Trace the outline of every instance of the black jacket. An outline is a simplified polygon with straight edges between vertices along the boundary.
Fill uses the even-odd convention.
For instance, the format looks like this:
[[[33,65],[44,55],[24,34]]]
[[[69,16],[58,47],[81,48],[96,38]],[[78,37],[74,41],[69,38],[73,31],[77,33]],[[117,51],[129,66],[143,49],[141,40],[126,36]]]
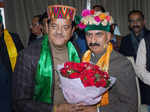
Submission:
[[[5,67],[4,65],[3,67],[2,61],[0,58],[0,111],[3,112],[11,112],[11,85],[10,87],[11,81],[10,83],[11,79],[11,75],[7,70]]]
[[[131,36],[132,34],[131,33],[126,36],[122,38],[120,47],[119,52],[125,56],[131,56],[135,58],[133,59],[136,59],[137,51],[137,49],[135,50],[132,38]],[[140,40],[145,37],[147,36],[147,35],[150,31],[145,28],[143,30],[143,34]]]
[[[17,61],[15,70],[13,74],[13,78],[12,82],[13,90],[12,88],[13,94],[13,110],[15,110],[15,112],[51,112],[53,106],[54,105],[41,102],[38,102],[33,100],[34,90],[35,82],[35,78],[37,67],[38,62],[40,58],[41,45],[41,41],[38,41],[38,42],[31,45],[26,49],[25,49],[22,51],[20,53]],[[52,94],[54,93],[52,89]],[[78,53],[80,52],[78,51],[77,51]]]

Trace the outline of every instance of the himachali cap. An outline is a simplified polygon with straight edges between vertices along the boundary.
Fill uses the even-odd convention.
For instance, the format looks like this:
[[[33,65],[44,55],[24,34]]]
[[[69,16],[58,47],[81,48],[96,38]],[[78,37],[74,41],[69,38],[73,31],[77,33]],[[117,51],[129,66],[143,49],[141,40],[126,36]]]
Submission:
[[[92,10],[84,9],[82,12],[81,16],[76,19],[75,21],[78,25],[80,29],[84,29],[85,33],[86,32],[90,30],[101,30],[105,31],[110,32],[110,27],[113,23],[112,15],[111,17],[108,12],[104,12],[106,13],[100,11],[96,11]]]
[[[60,18],[69,20],[73,21],[76,13],[76,9],[70,6],[58,5],[52,5],[48,6],[48,16],[50,19],[55,18]]]

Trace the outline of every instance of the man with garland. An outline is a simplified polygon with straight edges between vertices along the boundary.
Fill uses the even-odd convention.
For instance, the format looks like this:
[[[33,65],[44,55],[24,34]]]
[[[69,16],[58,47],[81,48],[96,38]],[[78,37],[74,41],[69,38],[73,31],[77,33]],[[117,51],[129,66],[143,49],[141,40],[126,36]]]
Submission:
[[[85,10],[82,12],[82,16],[80,22],[78,22],[81,29],[84,29],[89,50],[86,51],[82,58],[83,63],[84,62],[89,62],[95,64],[97,64],[100,68],[106,72],[108,72],[110,76],[116,77],[116,83],[108,91],[104,93],[101,100],[99,104],[95,106],[80,106],[80,110],[83,110],[80,112],[96,112],[96,107],[99,107],[99,111],[102,112],[137,112],[137,92],[135,79],[135,75],[136,75],[134,71],[131,63],[123,56],[113,50],[112,45],[110,42],[111,37],[110,28],[110,27],[112,23],[112,18],[108,13],[96,12],[92,11],[94,10]]]
[[[73,23],[74,17],[76,12],[75,8],[67,6],[61,5],[53,5],[48,7],[48,16],[50,19],[48,27],[48,35],[45,35],[43,40],[38,43],[34,44],[33,44],[28,48],[23,50],[19,55],[16,66],[15,71],[13,75],[13,110],[16,112],[50,112],[54,111],[61,112],[78,112],[74,109],[79,106],[76,105],[68,104],[65,100],[60,87],[59,86],[59,79],[56,70],[58,64],[61,64],[67,61],[81,62],[75,45],[71,42],[69,40],[74,30]]]

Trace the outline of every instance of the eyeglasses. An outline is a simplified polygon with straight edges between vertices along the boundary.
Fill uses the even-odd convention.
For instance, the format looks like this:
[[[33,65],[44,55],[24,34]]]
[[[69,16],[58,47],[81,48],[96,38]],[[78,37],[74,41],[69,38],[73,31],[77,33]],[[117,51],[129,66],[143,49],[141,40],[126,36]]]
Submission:
[[[31,28],[35,27],[41,24],[37,23],[34,23],[36,24],[31,24],[30,27]]]

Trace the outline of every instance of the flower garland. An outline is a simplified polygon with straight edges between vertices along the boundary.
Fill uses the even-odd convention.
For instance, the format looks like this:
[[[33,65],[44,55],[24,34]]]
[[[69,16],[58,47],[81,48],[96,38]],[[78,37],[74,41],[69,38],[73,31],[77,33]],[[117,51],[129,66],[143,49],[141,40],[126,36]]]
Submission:
[[[84,29],[88,26],[86,25],[93,25],[100,26],[98,25],[105,26],[109,25],[109,26],[113,23],[113,19],[112,18],[109,14],[108,12],[104,13],[99,11],[97,12],[93,10],[84,9],[82,12],[81,17],[82,15],[82,17],[79,24],[78,25],[80,29]]]

